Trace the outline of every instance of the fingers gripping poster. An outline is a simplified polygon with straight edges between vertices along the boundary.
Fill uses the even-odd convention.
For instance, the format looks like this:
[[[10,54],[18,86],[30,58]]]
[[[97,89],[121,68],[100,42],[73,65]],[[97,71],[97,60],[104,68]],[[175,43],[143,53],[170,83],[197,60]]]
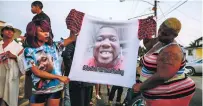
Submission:
[[[136,67],[138,51],[140,40],[139,42],[138,35],[138,20],[119,21],[107,20],[103,20],[86,15],[83,18],[81,29],[77,39],[74,57],[70,72],[69,77],[72,81],[80,81],[85,82],[102,84],[115,85],[126,87],[132,87],[135,82],[136,76]]]

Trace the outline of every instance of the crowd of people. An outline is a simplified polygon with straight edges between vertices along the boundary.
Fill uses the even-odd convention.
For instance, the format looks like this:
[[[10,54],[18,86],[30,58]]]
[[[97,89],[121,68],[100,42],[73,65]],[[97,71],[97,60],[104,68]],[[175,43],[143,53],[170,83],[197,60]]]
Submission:
[[[0,106],[18,106],[19,82],[19,78],[21,74],[25,74],[25,98],[29,99],[29,106],[59,106],[62,104],[65,106],[88,106],[92,105],[93,85],[96,89],[96,98],[101,100],[100,93],[100,85],[86,82],[72,81],[68,78],[70,71],[72,62],[78,33],[71,31],[69,37],[59,42],[53,41],[54,35],[52,31],[50,18],[42,11],[44,5],[39,1],[34,1],[31,5],[31,10],[33,14],[37,14],[33,18],[31,22],[27,24],[25,38],[22,45],[15,42],[13,37],[15,32],[14,28],[11,26],[4,26],[1,30],[1,37],[4,39],[0,41]],[[142,94],[145,99],[147,106],[188,106],[191,99],[194,94],[195,88],[195,83],[188,77],[184,73],[184,68],[186,61],[184,53],[180,46],[175,40],[181,29],[181,22],[175,18],[167,18],[161,25],[159,29],[157,38],[148,39],[144,39],[144,44],[148,51],[142,58],[139,67],[137,68],[140,78],[136,79],[141,83],[137,83],[128,91],[139,92]],[[93,58],[87,62],[89,66],[99,66],[107,68],[122,68],[123,57],[119,55],[119,43],[119,39],[114,28],[110,27],[101,27],[98,33],[93,50]],[[113,86],[107,85],[108,97],[108,105],[111,105],[117,89],[117,95],[116,104],[122,105],[121,100],[123,89],[123,87],[117,86]],[[96,53],[101,52],[104,48],[108,48],[113,51],[105,51],[105,53]],[[62,51],[61,47],[65,47],[65,51]],[[64,98],[63,103],[60,103],[63,96]],[[124,102],[128,101],[127,96]],[[111,65],[112,60],[116,60]],[[103,57],[109,58],[104,60]],[[108,35],[104,34],[108,31]]]

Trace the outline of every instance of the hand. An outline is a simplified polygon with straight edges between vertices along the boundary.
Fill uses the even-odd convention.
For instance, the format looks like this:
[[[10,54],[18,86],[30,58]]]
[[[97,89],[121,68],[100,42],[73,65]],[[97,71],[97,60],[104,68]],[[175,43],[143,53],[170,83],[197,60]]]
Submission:
[[[16,59],[17,57],[9,51],[7,51],[6,54],[8,58],[12,59]]]
[[[5,53],[1,53],[0,56],[0,63],[7,63],[8,62],[8,58],[6,53],[4,52]]]
[[[133,85],[133,90],[136,94],[136,92],[140,92],[141,83],[137,83]]]
[[[58,44],[59,49],[62,50],[63,50],[64,46],[64,41],[60,42]]]
[[[70,79],[66,76],[59,76],[58,79],[62,82],[66,84],[69,83]]]
[[[73,41],[77,41],[76,40],[78,33],[75,33],[72,31],[71,30],[69,38]]]

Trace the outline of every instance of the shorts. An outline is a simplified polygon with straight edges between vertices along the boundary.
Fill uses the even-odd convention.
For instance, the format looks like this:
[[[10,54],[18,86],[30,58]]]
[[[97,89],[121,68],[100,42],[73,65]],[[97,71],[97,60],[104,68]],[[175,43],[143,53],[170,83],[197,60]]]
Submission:
[[[32,94],[32,96],[30,98],[30,103],[44,103],[49,99],[60,99],[62,95],[62,91],[58,91],[58,92],[47,94]]]

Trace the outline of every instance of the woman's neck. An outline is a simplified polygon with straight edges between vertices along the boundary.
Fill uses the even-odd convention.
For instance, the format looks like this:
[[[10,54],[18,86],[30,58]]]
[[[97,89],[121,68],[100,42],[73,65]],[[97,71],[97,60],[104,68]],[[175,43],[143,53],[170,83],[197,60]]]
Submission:
[[[37,43],[39,46],[39,47],[45,44],[46,43],[38,40]]]
[[[40,10],[36,12],[38,13],[36,14],[40,14],[42,11],[42,10]]]
[[[167,45],[171,43],[176,42],[175,40],[170,40],[172,41],[164,42],[158,41],[163,45]]]
[[[4,38],[3,41],[4,42],[3,47],[4,49],[11,41],[12,43],[13,39],[8,39]]]

